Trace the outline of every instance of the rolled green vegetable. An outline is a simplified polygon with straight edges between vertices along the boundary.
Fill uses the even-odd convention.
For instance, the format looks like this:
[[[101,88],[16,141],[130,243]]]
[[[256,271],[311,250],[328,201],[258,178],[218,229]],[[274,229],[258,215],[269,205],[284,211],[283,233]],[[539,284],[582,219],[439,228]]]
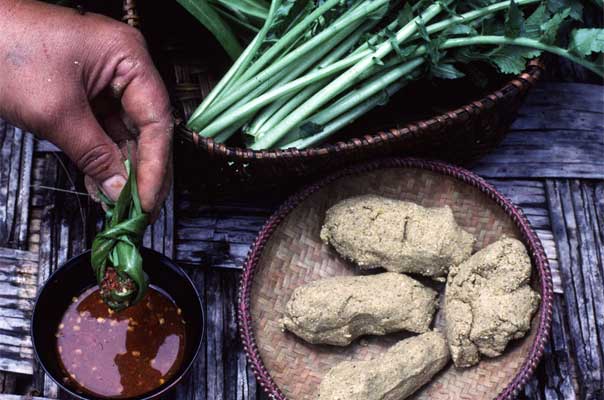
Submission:
[[[101,295],[106,304],[112,309],[118,311],[137,303],[143,296],[148,286],[148,278],[143,269],[143,263],[139,248],[146,228],[149,223],[149,216],[142,211],[135,174],[131,167],[130,162],[126,160],[125,164],[128,175],[128,179],[117,201],[113,202],[104,196],[100,196],[108,207],[105,226],[104,230],[97,235],[92,244],[91,262],[100,290]]]

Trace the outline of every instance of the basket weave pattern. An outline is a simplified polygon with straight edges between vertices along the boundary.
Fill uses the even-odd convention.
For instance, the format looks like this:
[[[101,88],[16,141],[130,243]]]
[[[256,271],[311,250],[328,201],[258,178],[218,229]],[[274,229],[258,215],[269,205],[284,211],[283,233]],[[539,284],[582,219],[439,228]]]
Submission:
[[[279,324],[285,305],[295,287],[325,277],[358,273],[353,266],[343,260],[330,248],[321,242],[319,233],[326,210],[337,201],[353,195],[372,193],[415,202],[425,206],[450,205],[459,224],[477,237],[476,251],[505,235],[518,238],[526,244],[534,266],[532,285],[541,295],[540,309],[533,321],[531,332],[523,339],[510,344],[502,357],[483,360],[477,367],[457,371],[451,364],[411,398],[418,399],[506,399],[514,396],[533,372],[542,354],[551,321],[552,286],[548,263],[541,245],[522,213],[480,178],[462,169],[435,162],[396,159],[372,163],[343,171],[308,188],[292,198],[271,217],[259,235],[246,262],[240,291],[239,314],[241,337],[259,383],[277,399],[306,400],[316,398],[319,383],[326,372],[340,361],[371,359],[405,336],[403,334],[363,338],[344,348],[307,344],[289,333],[281,332]],[[435,326],[443,327],[443,314],[439,311]]]
[[[219,79],[208,70],[207,63],[213,58],[205,54],[202,58],[180,57],[170,49],[169,54],[174,72],[174,84],[171,95],[177,104],[178,121],[177,132],[196,149],[200,151],[218,164],[218,169],[228,170],[242,177],[270,178],[308,175],[346,165],[359,161],[388,156],[410,156],[434,158],[461,163],[477,159],[500,142],[516,117],[517,112],[529,90],[543,76],[544,64],[538,59],[531,61],[524,72],[512,79],[500,88],[475,101],[431,118],[418,121],[384,131],[365,133],[344,141],[303,150],[294,149],[258,151],[216,143],[211,139],[203,138],[186,128],[185,122]],[[138,27],[140,23],[135,0],[123,0],[123,20],[132,26]]]
[[[501,88],[473,102],[439,115],[385,131],[369,132],[344,141],[303,150],[294,149],[257,151],[217,143],[208,138],[203,138],[186,128],[184,122],[216,83],[216,79],[201,62],[196,63],[187,59],[174,62],[175,81],[174,96],[184,117],[177,130],[186,140],[203,153],[234,170],[247,170],[249,174],[256,176],[306,175],[331,169],[358,161],[387,156],[420,156],[459,162],[474,160],[487,152],[500,142],[512,123],[528,91],[539,79],[543,72],[543,66],[539,60],[531,61],[524,72],[510,81]]]

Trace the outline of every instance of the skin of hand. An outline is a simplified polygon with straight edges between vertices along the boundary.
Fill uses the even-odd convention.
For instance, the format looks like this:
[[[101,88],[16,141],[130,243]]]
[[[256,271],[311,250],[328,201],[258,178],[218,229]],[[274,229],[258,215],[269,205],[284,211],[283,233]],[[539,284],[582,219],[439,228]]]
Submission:
[[[30,0],[0,0],[0,116],[13,124],[52,142],[64,151],[91,180],[111,199],[116,200],[125,182],[124,157],[130,156],[136,168],[140,196],[143,209],[155,217],[170,188],[173,122],[168,93],[148,53],[142,35],[135,29],[106,17],[90,13],[82,14],[75,10]]]

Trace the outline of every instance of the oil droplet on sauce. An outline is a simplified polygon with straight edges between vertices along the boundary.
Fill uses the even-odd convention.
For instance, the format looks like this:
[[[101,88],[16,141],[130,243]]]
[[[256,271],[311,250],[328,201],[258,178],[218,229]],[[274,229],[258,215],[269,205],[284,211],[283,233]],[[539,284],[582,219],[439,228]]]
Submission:
[[[157,290],[149,288],[144,298],[137,304],[119,312],[113,312],[102,302],[98,289],[94,286],[75,299],[65,313],[57,331],[57,350],[65,375],[64,380],[70,381],[83,391],[98,395],[117,398],[137,396],[153,390],[169,380],[179,368],[182,362],[185,344],[185,326],[177,306],[166,296]]]

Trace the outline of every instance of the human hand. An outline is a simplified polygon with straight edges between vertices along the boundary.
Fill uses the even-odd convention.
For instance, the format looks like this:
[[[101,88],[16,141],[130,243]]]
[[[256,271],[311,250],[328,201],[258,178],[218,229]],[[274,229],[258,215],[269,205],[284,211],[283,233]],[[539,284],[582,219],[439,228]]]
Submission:
[[[125,182],[124,157],[130,156],[136,166],[139,192],[143,209],[153,215],[157,213],[170,188],[171,166],[171,149],[173,126],[168,95],[147,51],[142,35],[134,28],[102,16],[90,13],[83,15],[74,10],[29,0],[0,0],[0,116],[14,124],[52,142],[64,151],[88,177],[92,179],[110,199],[116,200]]]

